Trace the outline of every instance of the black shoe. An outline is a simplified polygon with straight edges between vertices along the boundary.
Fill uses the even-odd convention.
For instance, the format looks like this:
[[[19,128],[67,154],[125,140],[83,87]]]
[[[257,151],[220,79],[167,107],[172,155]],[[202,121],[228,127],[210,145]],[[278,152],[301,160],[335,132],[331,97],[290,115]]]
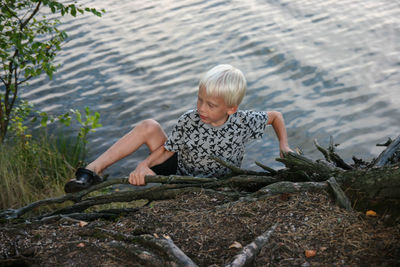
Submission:
[[[66,193],[72,193],[81,191],[88,188],[93,185],[103,182],[103,179],[99,176],[93,172],[87,169],[82,168],[78,168],[75,175],[76,175],[76,179],[72,179],[68,182],[65,185],[64,189]]]

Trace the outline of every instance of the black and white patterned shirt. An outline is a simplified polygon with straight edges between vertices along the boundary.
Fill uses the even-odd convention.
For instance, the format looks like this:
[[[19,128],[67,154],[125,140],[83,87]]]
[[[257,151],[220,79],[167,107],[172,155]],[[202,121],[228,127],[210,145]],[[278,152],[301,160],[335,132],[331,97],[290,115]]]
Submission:
[[[178,175],[187,175],[199,177],[219,177],[230,173],[229,169],[221,165],[209,156],[217,157],[240,168],[243,158],[246,144],[253,139],[261,138],[267,125],[268,116],[266,112],[245,111],[239,110],[234,114],[229,116],[228,120],[222,125],[217,127],[202,122],[197,111],[198,110],[191,110],[182,115],[178,120],[167,140],[164,146],[168,151],[178,152]]]

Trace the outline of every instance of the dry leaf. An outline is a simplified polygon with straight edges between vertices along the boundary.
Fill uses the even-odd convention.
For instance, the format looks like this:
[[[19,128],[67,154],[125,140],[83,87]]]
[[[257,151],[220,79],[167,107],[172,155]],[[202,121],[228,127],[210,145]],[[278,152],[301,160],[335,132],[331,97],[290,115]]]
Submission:
[[[158,234],[157,233],[153,233],[153,235],[155,238],[159,238]]]
[[[372,210],[368,210],[366,213],[366,216],[372,217],[376,217],[377,215],[377,213],[376,212]]]
[[[239,242],[235,241],[228,247],[231,248],[235,248],[239,249],[243,247],[242,246]]]
[[[323,252],[323,251],[327,250],[327,247],[320,247],[320,249],[319,250]]]
[[[290,194],[288,193],[282,193],[280,196],[280,200],[284,201],[288,201],[290,198]]]
[[[309,258],[316,256],[316,250],[305,250],[305,255],[308,259]]]
[[[88,225],[88,223],[84,221],[80,221],[79,224],[80,227],[84,227],[84,226]]]
[[[82,243],[77,244],[77,247],[81,248],[85,247],[85,244],[81,242]]]
[[[164,234],[163,236],[165,239],[169,239],[170,241],[171,237],[168,235]]]

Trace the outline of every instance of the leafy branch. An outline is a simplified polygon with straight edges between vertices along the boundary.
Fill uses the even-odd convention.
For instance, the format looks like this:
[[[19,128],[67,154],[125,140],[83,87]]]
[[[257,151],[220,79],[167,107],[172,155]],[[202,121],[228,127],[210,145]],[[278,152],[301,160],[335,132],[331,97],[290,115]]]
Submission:
[[[2,68],[0,72],[0,144],[4,141],[8,130],[10,130],[10,123],[13,119],[13,109],[20,105],[24,105],[24,101],[18,101],[19,87],[31,79],[45,73],[51,79],[57,68],[54,64],[54,60],[57,54],[61,49],[61,45],[68,37],[65,31],[60,30],[56,27],[61,23],[58,19],[50,19],[45,16],[43,10],[50,10],[52,14],[70,15],[74,17],[78,14],[91,13],[100,17],[104,10],[100,11],[94,8],[82,7],[75,4],[69,4],[65,5],[58,1],[46,0],[2,0],[0,6],[0,30],[2,33],[0,36],[0,57]]]

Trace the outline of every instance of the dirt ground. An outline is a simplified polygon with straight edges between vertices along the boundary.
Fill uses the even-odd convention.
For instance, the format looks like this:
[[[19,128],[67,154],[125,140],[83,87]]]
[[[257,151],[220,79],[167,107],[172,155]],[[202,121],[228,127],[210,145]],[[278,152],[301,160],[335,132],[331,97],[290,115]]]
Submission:
[[[347,211],[336,206],[329,195],[322,193],[305,193],[275,196],[261,201],[224,205],[232,200],[222,195],[213,195],[203,192],[183,195],[176,199],[156,202],[113,220],[94,220],[83,226],[73,220],[59,220],[42,224],[32,223],[0,224],[0,265],[11,266],[140,266],[127,248],[123,249],[110,245],[120,241],[89,236],[86,234],[88,229],[103,228],[131,235],[148,234],[156,236],[169,235],[176,245],[199,266],[220,266],[230,261],[241,249],[230,247],[235,241],[245,246],[272,226],[277,223],[277,227],[267,245],[262,249],[253,266],[400,266],[400,225],[388,226],[383,221],[384,216],[368,217],[363,213]],[[308,258],[304,255],[306,250],[315,250],[317,255]]]

